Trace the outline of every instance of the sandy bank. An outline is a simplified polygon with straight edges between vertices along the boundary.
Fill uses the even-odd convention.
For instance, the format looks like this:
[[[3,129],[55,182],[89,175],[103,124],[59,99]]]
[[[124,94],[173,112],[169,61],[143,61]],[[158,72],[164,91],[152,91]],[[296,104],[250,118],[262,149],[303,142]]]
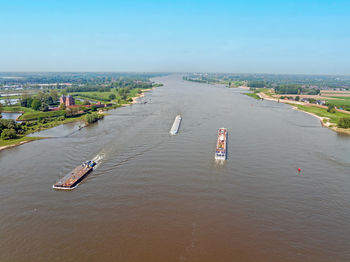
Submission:
[[[33,141],[37,141],[35,140],[24,140],[26,141],[17,142],[19,143],[4,146],[0,147],[0,151],[10,148],[22,145],[23,144],[28,143]]]

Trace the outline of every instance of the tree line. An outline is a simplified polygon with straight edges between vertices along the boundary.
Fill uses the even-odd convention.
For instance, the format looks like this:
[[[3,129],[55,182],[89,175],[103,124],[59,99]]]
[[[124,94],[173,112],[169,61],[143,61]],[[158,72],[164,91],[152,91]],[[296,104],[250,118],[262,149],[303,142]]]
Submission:
[[[55,90],[51,90],[47,92],[39,91],[37,95],[33,96],[28,94],[23,94],[20,99],[20,104],[22,107],[31,108],[37,111],[39,111],[39,110],[44,112],[49,110],[49,106],[52,105],[56,105],[58,102],[58,92]]]

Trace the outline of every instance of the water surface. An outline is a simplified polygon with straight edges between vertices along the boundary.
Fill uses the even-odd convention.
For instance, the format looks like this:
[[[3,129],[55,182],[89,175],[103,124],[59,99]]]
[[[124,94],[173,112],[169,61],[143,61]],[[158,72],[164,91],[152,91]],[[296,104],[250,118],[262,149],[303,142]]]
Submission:
[[[9,112],[9,113],[2,112],[1,115],[2,115],[2,119],[9,119],[16,120],[17,118],[18,117],[22,114],[20,113],[13,113]],[[18,120],[17,122],[19,122]]]
[[[146,94],[147,104],[138,104],[110,111],[110,115],[96,124],[67,135],[55,135],[56,138],[37,141],[0,152],[0,261],[235,261],[350,261],[350,139],[320,126],[319,120],[301,112],[293,110],[287,105],[266,101],[257,101],[241,94],[242,90],[182,81],[181,76],[170,76],[157,79],[165,84]],[[74,191],[66,192],[56,191],[51,188],[52,184],[83,161],[98,156],[102,158],[99,167]],[[228,159],[224,164],[217,164],[214,160],[216,133],[220,127],[227,127],[229,132]],[[177,113],[184,117],[178,134],[172,137],[168,133]],[[299,166],[303,171],[298,174]]]

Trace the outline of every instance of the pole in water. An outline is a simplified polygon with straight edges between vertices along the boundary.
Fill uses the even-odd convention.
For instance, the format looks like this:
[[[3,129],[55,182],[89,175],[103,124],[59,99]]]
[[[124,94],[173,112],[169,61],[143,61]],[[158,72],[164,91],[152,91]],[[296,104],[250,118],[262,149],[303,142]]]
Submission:
[[[302,172],[301,171],[301,168],[298,168],[298,173]]]

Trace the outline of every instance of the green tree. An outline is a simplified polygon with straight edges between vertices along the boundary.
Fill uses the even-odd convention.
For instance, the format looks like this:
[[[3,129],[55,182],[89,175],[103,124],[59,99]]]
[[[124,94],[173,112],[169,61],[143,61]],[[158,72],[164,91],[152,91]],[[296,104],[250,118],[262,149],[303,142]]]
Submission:
[[[103,115],[100,115],[96,113],[90,113],[92,114],[87,114],[85,117],[85,121],[89,124],[93,123],[97,121],[102,118],[103,118]]]
[[[43,91],[39,91],[37,95],[37,96],[39,99],[39,100],[43,102],[44,100],[45,102],[45,95],[46,95]]]
[[[41,102],[40,111],[41,111],[45,112],[49,110],[49,106],[44,102],[42,104]]]
[[[338,127],[343,128],[350,128],[350,117],[346,117],[344,118],[340,118],[338,122]]]
[[[35,110],[39,110],[41,106],[41,101],[37,99],[34,99],[31,104],[31,107]]]
[[[327,112],[334,113],[336,112],[335,106],[333,104],[329,104],[327,110]]]
[[[96,111],[97,109],[98,108],[94,105],[91,106],[91,111]]]
[[[54,104],[54,100],[53,99],[50,95],[49,93],[45,93],[43,97],[43,98],[42,102],[50,105]]]
[[[90,105],[90,101],[87,99],[86,98],[83,102],[83,105]]]
[[[13,139],[17,137],[15,129],[11,129],[13,128],[9,129],[4,129],[1,134],[1,138],[4,140],[11,139]]]
[[[310,101],[308,102],[313,104],[316,103],[316,99],[312,98],[307,99]]]
[[[23,94],[22,94],[20,99],[20,103],[22,107],[31,107],[31,104],[33,99],[31,95],[25,93]]]
[[[116,95],[114,94],[110,94],[109,97],[110,100],[114,100],[116,97]]]
[[[54,103],[56,103],[58,100],[58,92],[55,90],[51,90],[50,93],[49,93]]]

